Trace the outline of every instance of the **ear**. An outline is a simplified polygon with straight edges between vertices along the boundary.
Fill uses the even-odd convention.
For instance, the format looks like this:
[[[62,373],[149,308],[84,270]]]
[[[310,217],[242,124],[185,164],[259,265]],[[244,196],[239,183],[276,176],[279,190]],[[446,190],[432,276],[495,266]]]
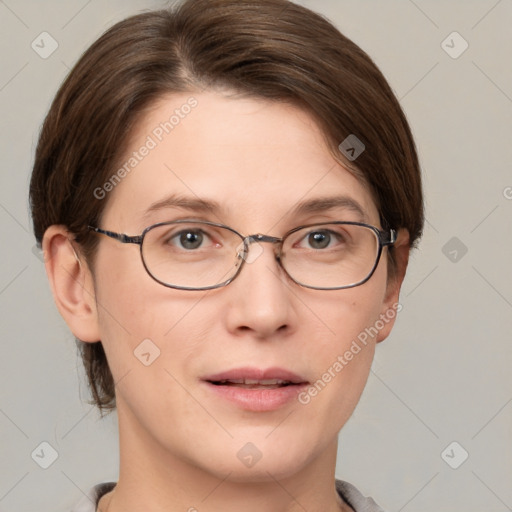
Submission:
[[[377,337],[377,342],[380,342],[387,338],[393,328],[397,315],[402,308],[399,302],[400,289],[404,279],[409,259],[410,249],[410,238],[407,229],[400,229],[397,235],[397,239],[393,246],[396,265],[395,271],[390,276],[388,273],[388,278],[385,296],[383,302],[383,307],[381,312],[380,319],[384,324],[383,328],[379,330]]]
[[[44,255],[46,271],[57,308],[75,337],[85,342],[95,342],[100,341],[94,285],[92,276],[84,257],[80,256],[79,249],[73,243],[71,235],[64,225],[52,225],[46,231],[43,238],[42,247]]]

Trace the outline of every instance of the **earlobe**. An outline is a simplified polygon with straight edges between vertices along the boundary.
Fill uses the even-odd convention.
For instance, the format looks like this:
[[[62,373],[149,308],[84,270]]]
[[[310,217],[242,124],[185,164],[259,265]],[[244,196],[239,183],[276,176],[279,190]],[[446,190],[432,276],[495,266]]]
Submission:
[[[65,226],[52,225],[45,231],[42,246],[45,257],[45,265],[46,271],[57,308],[75,337],[86,342],[95,342],[100,340],[94,285],[90,270],[84,258],[80,256],[78,248],[74,246],[70,233]]]
[[[385,326],[380,330],[376,342],[380,342],[387,338],[395,322],[397,314],[402,308],[399,302],[400,291],[405,275],[409,259],[410,249],[410,238],[407,229],[400,229],[395,243],[393,248],[396,266],[393,274],[388,276],[386,292],[383,303],[383,309],[381,313],[381,318],[384,318]]]

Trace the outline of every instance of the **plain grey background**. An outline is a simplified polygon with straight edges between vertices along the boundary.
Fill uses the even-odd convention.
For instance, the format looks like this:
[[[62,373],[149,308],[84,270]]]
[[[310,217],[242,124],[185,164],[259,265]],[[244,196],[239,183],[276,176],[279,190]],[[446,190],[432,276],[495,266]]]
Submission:
[[[391,337],[379,346],[364,396],[340,437],[337,477],[350,481],[389,511],[420,512],[500,512],[512,509],[512,274],[510,267],[512,260],[512,2],[508,0],[457,1],[395,0],[301,0],[302,4],[324,14],[371,56],[389,80],[407,115],[417,142],[424,174],[427,214],[425,234],[418,251],[413,254],[401,298],[403,308]],[[41,260],[35,252],[27,201],[29,177],[40,124],[61,81],[83,51],[112,23],[148,8],[162,8],[167,2],[152,0],[76,0],[62,1],[0,0],[1,60],[0,80],[1,130],[0,218],[2,241],[0,256],[0,292],[2,355],[0,370],[0,511],[68,511],[94,483],[117,479],[117,427],[115,415],[100,421],[97,411],[83,401],[89,397],[72,337],[54,306]],[[47,470],[39,466],[35,455],[49,442],[59,456]],[[45,32],[59,45],[50,56],[52,41]],[[31,47],[39,41],[39,53]]]

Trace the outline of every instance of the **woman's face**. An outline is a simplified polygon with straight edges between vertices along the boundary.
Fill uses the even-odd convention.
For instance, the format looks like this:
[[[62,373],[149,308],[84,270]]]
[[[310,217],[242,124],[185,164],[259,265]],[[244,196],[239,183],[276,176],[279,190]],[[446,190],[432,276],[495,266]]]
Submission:
[[[102,235],[96,258],[94,283],[97,306],[97,326],[115,381],[121,441],[138,455],[153,453],[164,459],[181,461],[223,478],[231,472],[231,479],[286,477],[322,457],[334,458],[337,434],[352,413],[367,379],[376,342],[386,337],[393,324],[399,287],[387,281],[387,249],[371,279],[359,287],[325,292],[301,287],[287,278],[275,258],[273,244],[251,245],[251,254],[237,278],[226,287],[207,291],[185,291],[164,287],[149,276],[143,266],[137,245],[123,244]],[[317,126],[307,114],[293,106],[254,99],[232,99],[215,92],[169,96],[155,105],[138,126],[122,163],[134,157],[128,171],[103,200],[108,200],[100,228],[136,236],[153,223],[189,218],[223,223],[246,235],[261,233],[277,237],[298,226],[318,222],[363,220],[380,228],[377,209],[367,188],[330,156]],[[230,378],[272,379],[292,373],[304,384],[277,389],[270,382],[258,391],[236,383],[219,386],[204,379],[234,370]],[[361,333],[373,326],[381,327],[373,338]],[[178,108],[173,124],[165,124]],[[320,380],[316,393],[311,386]]]

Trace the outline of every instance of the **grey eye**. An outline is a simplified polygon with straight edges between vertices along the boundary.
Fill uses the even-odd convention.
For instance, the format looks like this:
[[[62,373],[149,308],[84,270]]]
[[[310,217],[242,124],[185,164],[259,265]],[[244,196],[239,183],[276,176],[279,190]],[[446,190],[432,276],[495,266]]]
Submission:
[[[329,246],[331,239],[331,234],[326,231],[319,231],[308,234],[308,242],[311,247],[315,249],[323,249]]]
[[[196,249],[202,245],[204,238],[203,233],[196,231],[185,231],[179,234],[179,242],[183,248],[191,250],[192,249]]]

